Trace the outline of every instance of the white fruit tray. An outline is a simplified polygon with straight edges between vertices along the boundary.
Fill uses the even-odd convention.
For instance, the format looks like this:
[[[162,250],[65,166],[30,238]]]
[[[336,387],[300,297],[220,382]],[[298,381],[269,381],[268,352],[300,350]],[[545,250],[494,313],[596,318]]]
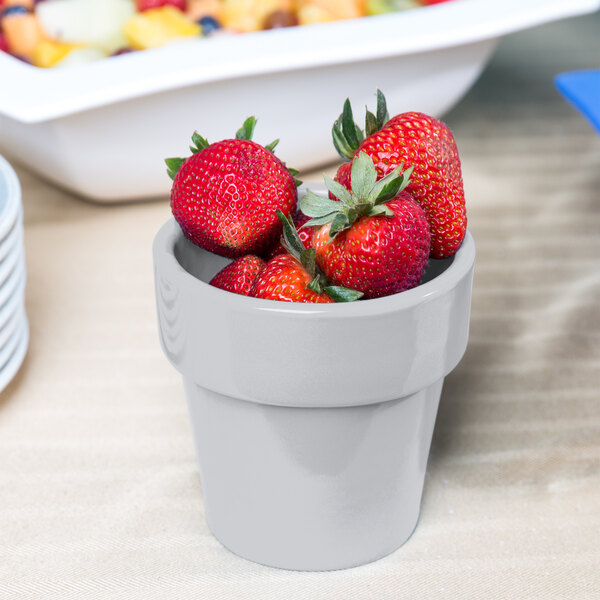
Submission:
[[[598,0],[456,0],[443,4],[398,13],[334,23],[175,43],[166,47],[104,59],[94,63],[55,70],[36,69],[0,52],[0,150],[19,160],[49,180],[89,199],[111,202],[159,197],[168,194],[170,184],[162,158],[186,154],[189,137],[196,129],[211,142],[233,134],[251,113],[259,119],[255,139],[265,143],[280,138],[277,154],[291,166],[304,170],[336,159],[329,132],[347,96],[357,108],[374,104],[375,89],[381,88],[387,96],[390,112],[418,110],[439,116],[459,101],[485,67],[499,38],[513,32],[571,16],[592,12],[600,7]]]

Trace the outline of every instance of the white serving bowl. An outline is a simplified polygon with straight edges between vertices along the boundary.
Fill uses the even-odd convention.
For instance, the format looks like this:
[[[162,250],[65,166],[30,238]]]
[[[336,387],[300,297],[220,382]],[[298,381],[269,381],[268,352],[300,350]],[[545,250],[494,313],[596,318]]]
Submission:
[[[195,128],[211,141],[232,135],[248,115],[258,116],[257,139],[265,143],[281,138],[278,154],[292,167],[306,169],[336,159],[329,132],[347,96],[357,108],[373,104],[376,87],[386,92],[391,112],[418,110],[439,116],[455,104],[476,80],[503,35],[564,17],[590,12],[600,7],[600,0],[456,0],[440,5],[380,16],[326,24],[176,43],[163,48],[120,56],[66,69],[40,70],[0,53],[0,143],[5,150],[48,179],[87,198],[109,202],[165,196],[171,186],[163,165],[164,157],[186,155],[187,143]]]
[[[394,551],[410,537],[418,520],[428,455],[444,377],[459,363],[468,339],[475,247],[469,232],[454,258],[430,261],[423,283],[415,288],[389,297],[344,304],[301,304],[250,298],[220,290],[206,283],[228,260],[198,248],[186,239],[173,218],[158,231],[153,248],[156,296],[161,345],[167,358],[182,375],[196,448],[207,522],[215,536],[234,553],[263,564],[295,570],[332,570],[368,563]]]

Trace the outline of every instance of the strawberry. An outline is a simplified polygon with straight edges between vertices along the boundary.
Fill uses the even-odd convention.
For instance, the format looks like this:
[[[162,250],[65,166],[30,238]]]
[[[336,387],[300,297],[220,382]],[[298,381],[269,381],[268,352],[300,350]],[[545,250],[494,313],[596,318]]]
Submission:
[[[434,118],[419,112],[402,113],[388,120],[385,99],[382,93],[378,90],[377,117],[367,110],[366,127],[367,138],[363,139],[363,133],[354,122],[349,101],[345,103],[343,112],[333,127],[334,144],[341,155],[347,159],[352,159],[363,151],[373,159],[379,177],[384,177],[398,165],[402,164],[406,167],[413,167],[411,182],[407,189],[425,210],[431,229],[431,257],[444,258],[453,255],[460,246],[466,231],[467,221],[460,159],[453,135],[445,124]]]
[[[329,178],[324,179],[328,188],[341,201],[335,202],[308,192],[300,201],[301,211],[314,218],[307,224],[322,225],[314,234],[313,243],[316,253],[316,263],[328,280],[335,285],[351,288],[364,293],[364,298],[375,298],[397,293],[418,285],[427,265],[430,248],[430,231],[425,212],[405,189],[409,183],[410,169],[401,174],[399,167],[378,181],[374,163],[366,153],[362,152],[353,160],[351,177],[353,182],[352,192]]]
[[[168,5],[175,6],[173,7],[177,8],[182,11],[186,10],[186,0],[136,0],[136,7],[139,12],[143,12],[150,9],[159,8]]]
[[[192,138],[195,145],[190,148],[194,154],[188,158],[171,158],[166,160],[169,175],[174,179],[171,194],[171,210],[187,238],[197,245],[214,253],[233,258],[249,254],[261,254],[271,248],[282,232],[282,226],[276,215],[277,208],[287,215],[295,211],[297,200],[296,182],[293,173],[272,152],[276,142],[264,147],[251,140],[256,120],[251,116],[237,133],[236,138],[210,144],[195,132]]]
[[[334,180],[342,185],[349,190],[351,189],[351,172],[352,162],[343,162],[339,167],[334,178]],[[336,201],[339,199],[331,192],[329,192],[329,199]]]
[[[330,286],[328,282],[317,268],[315,262],[315,250],[305,248],[299,238],[292,219],[278,210],[277,214],[283,225],[283,238],[282,243],[288,253],[276,256],[269,261],[266,266],[258,275],[250,292],[251,297],[291,302],[316,303],[325,303],[355,301],[363,295],[355,291],[336,286]]]
[[[310,275],[298,260],[290,254],[286,253],[277,256],[270,260],[255,282],[249,295],[258,298],[291,302],[316,303],[331,303],[335,301],[324,292],[317,293],[308,287],[312,279]]]
[[[216,274],[210,282],[210,284],[223,290],[243,295],[248,296],[251,288],[259,274],[264,268],[266,263],[259,257],[252,255],[247,255],[236,259]]]

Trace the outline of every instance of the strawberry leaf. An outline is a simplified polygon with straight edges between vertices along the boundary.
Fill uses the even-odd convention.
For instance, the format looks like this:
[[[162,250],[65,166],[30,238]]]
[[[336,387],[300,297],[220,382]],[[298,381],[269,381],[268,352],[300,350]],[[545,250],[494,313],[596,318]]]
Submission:
[[[325,175],[324,176],[324,181],[327,188],[335,197],[342,201],[345,205],[350,206],[352,205],[352,197],[350,191],[338,182]]]
[[[351,146],[357,149],[364,137],[362,132],[355,122],[351,106],[349,99],[346,99],[341,117],[342,131],[345,138]]]
[[[336,302],[350,302],[358,300],[364,295],[363,293],[358,291],[346,288],[339,286],[326,286],[323,291],[332,299]]]
[[[373,187],[372,194],[375,198],[375,204],[381,204],[395,197],[406,185],[403,172],[401,174],[402,165],[399,165],[390,173],[378,181],[376,183]]]
[[[236,139],[245,140],[251,140],[253,135],[256,124],[256,120],[254,116],[252,116],[247,118],[244,122],[242,127],[236,132]]]
[[[352,191],[355,196],[361,198],[367,198],[371,191],[377,180],[377,173],[373,161],[365,152],[361,152],[353,161],[351,171]]]
[[[411,166],[403,171],[402,176],[402,184],[400,188],[399,192],[402,191],[409,185],[411,176],[413,172],[414,168],[415,167],[411,165]],[[402,169],[403,165],[401,165]]]
[[[348,143],[343,134],[341,128],[341,117],[335,121],[332,130],[332,134],[334,146],[340,157],[346,161],[351,160],[356,150]]]
[[[312,227],[324,225],[333,221],[337,213],[333,212],[328,214],[321,217],[316,217],[309,220],[309,221],[302,225],[300,229],[308,227]]]
[[[378,125],[377,117],[366,108],[365,121],[365,132],[367,136],[369,136],[377,132],[380,128]]]
[[[377,216],[379,215],[391,217],[395,216],[395,214],[389,207],[384,204],[373,206],[369,213],[369,216]]]
[[[313,278],[317,275],[316,260],[315,258],[316,254],[315,250],[312,248],[308,249],[304,248],[301,253],[300,261],[303,266],[309,274]]]
[[[207,139],[199,135],[197,131],[195,131],[192,136],[193,145],[190,146],[190,151],[194,154],[208,147],[209,145]]]
[[[295,258],[300,261],[303,252],[305,248],[299,237],[291,217],[286,215],[279,209],[277,209],[276,213],[283,226],[283,234],[281,242],[285,249]]]
[[[181,166],[186,159],[182,158],[168,158],[164,160],[167,167],[167,172],[170,177],[173,181],[175,177]]]
[[[347,215],[342,213],[337,213],[332,221],[331,227],[329,232],[330,238],[334,238],[339,232],[350,226],[350,222]]]
[[[299,187],[303,182],[296,177],[297,174],[298,176],[299,171],[296,169],[292,168],[288,168],[288,170],[294,179],[296,187]]]
[[[318,294],[322,294],[323,292],[322,282],[322,278],[320,275],[316,275],[306,286],[307,288]]]
[[[387,109],[387,105],[385,97],[381,90],[377,89],[377,120],[378,130],[382,129],[389,120],[389,114]]]
[[[281,140],[277,139],[265,146],[265,149],[269,150],[270,152],[274,152],[275,147],[279,144],[280,141]]]
[[[342,113],[335,122],[332,131],[334,146],[342,158],[346,160],[351,159],[364,138],[364,133],[355,123],[349,99],[346,99]]]
[[[333,201],[327,198],[322,197],[307,189],[307,193],[300,199],[300,209],[306,216],[313,217],[321,217],[335,212],[339,212],[343,205],[339,202]]]

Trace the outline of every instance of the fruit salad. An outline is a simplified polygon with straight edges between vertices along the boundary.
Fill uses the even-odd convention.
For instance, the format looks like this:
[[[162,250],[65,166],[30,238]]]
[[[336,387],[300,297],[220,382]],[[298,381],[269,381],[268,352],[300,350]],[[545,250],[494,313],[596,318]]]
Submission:
[[[190,157],[166,159],[169,176],[173,179],[170,207],[185,236],[193,243],[206,250],[234,260],[212,278],[210,284],[228,292],[264,299],[292,302],[331,303],[372,299],[399,293],[419,285],[429,260],[450,258],[459,249],[466,233],[467,220],[460,159],[453,135],[444,123],[421,112],[408,112],[389,117],[385,96],[378,90],[376,112],[366,110],[364,130],[355,121],[350,101],[346,100],[340,117],[332,124],[333,143],[343,161],[334,179],[324,176],[328,198],[308,190],[298,198],[296,173],[274,154],[278,140],[264,146],[252,140],[256,119],[249,117],[233,138],[211,143],[195,132]]]
[[[286,27],[319,23],[370,16],[436,4],[450,0],[0,0],[0,50],[35,66],[45,68],[62,67],[86,63],[110,56],[161,46],[170,42],[187,38],[208,38],[219,35],[230,35]]]

